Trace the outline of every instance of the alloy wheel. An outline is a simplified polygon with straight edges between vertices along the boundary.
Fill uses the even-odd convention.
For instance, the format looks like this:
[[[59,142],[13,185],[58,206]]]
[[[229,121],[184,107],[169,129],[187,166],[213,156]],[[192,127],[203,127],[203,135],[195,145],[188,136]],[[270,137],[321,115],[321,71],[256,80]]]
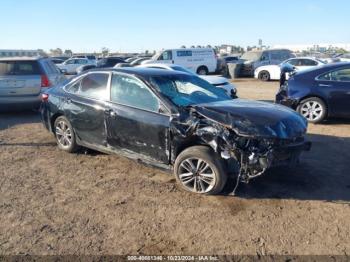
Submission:
[[[321,104],[316,101],[309,101],[305,103],[301,106],[300,112],[307,120],[312,121],[316,121],[322,117],[323,112],[323,108]]]
[[[55,128],[55,132],[58,143],[64,148],[69,148],[72,143],[72,138],[73,140],[72,133],[72,132],[70,128],[65,121],[59,121],[56,126]]]
[[[212,168],[211,168],[209,164],[202,159],[198,158],[189,158],[182,161],[179,167],[179,172],[178,176],[183,186],[190,191],[197,193],[206,193],[212,190],[215,185],[216,181],[216,175]]]

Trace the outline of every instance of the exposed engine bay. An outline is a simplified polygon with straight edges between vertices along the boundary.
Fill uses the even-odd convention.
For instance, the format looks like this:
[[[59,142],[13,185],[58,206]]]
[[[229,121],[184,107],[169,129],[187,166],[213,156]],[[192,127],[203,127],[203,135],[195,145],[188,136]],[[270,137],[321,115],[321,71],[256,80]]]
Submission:
[[[228,172],[233,172],[237,179],[236,185],[232,193],[234,194],[240,182],[248,183],[252,179],[265,173],[270,167],[282,165],[293,165],[298,163],[301,152],[310,150],[311,146],[311,142],[306,142],[303,136],[306,130],[300,130],[296,127],[292,125],[293,131],[286,128],[272,128],[267,124],[262,128],[254,124],[247,119],[235,118],[229,113],[224,112],[221,116],[222,121],[218,122],[218,109],[212,110],[199,106],[190,108],[189,117],[182,122],[174,121],[172,129],[184,139],[195,139],[199,140],[204,144],[208,145],[228,164]],[[270,136],[266,135],[266,130],[270,131]],[[285,127],[282,121],[278,124]],[[215,114],[213,117],[209,114]]]

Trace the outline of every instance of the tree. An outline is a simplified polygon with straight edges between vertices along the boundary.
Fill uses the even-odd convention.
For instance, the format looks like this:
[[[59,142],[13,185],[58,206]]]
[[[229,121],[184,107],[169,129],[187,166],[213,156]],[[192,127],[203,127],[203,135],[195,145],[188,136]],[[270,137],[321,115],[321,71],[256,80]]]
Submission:
[[[102,46],[101,51],[103,57],[109,56],[108,55],[110,51],[108,48],[104,47],[103,48]]]
[[[50,49],[50,51],[51,55],[55,56],[59,56],[63,54],[63,53],[62,49],[58,48],[54,49]]]
[[[71,57],[73,54],[72,50],[67,50],[67,48],[64,52],[65,55]]]

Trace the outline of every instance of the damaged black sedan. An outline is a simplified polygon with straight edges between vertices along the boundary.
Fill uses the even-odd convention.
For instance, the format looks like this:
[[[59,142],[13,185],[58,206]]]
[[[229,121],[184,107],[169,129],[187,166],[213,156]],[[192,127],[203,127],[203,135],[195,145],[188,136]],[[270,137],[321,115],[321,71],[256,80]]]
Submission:
[[[233,99],[224,91],[195,76],[180,72],[138,68],[102,69],[88,72],[78,76],[63,85],[52,88],[42,95],[43,101],[41,111],[44,124],[55,136],[59,149],[74,153],[80,146],[108,153],[117,153],[155,166],[173,171],[179,184],[186,190],[197,193],[216,194],[223,190],[229,175],[233,175],[237,180],[237,186],[240,181],[245,182],[264,173],[269,168],[278,165],[289,165],[297,162],[302,151],[309,150],[311,145],[303,139],[307,129],[307,121],[299,114],[285,107],[268,103],[238,99]]]

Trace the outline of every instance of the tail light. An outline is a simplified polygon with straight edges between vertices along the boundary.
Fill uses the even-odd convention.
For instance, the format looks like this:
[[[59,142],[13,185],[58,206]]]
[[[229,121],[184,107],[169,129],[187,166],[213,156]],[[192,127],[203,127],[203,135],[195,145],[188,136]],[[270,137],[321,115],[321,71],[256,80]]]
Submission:
[[[42,102],[47,102],[49,98],[49,94],[43,93],[42,92],[41,97]]]
[[[43,74],[42,76],[41,74],[41,87],[47,88],[51,86],[51,84],[47,76],[48,75]]]

